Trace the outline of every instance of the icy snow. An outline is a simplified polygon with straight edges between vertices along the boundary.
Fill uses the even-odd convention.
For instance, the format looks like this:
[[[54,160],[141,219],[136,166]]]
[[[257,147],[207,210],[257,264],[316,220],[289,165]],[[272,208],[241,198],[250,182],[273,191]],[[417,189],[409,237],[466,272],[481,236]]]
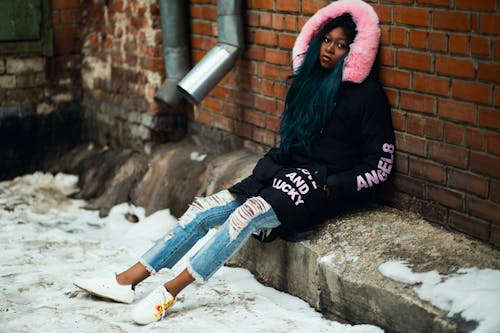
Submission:
[[[382,329],[368,325],[350,326],[327,320],[302,300],[259,284],[247,270],[224,267],[205,284],[194,283],[183,291],[166,320],[146,326],[136,326],[129,318],[130,305],[114,303],[98,299],[79,290],[71,284],[77,277],[88,277],[121,271],[131,264],[176,222],[167,209],[145,217],[144,209],[125,204],[114,207],[107,218],[99,218],[98,212],[84,209],[86,203],[81,200],[68,199],[66,195],[76,192],[77,177],[70,175],[36,173],[0,183],[0,332],[148,332],[154,330],[173,331],[185,333],[216,332],[220,333],[249,332],[308,332],[381,333]],[[185,258],[171,270],[165,270],[148,279],[137,287],[138,296],[143,297],[156,286],[162,283],[184,268]],[[133,214],[140,220],[134,224],[125,219],[126,214]]]
[[[410,267],[403,261],[392,261],[379,265],[379,271],[384,275],[396,281],[412,285],[420,283],[419,287],[414,288],[417,295],[422,299],[430,302],[435,306],[447,312],[449,317],[459,315],[467,321],[475,321],[479,323],[473,333],[489,333],[500,332],[500,271],[491,269],[465,268],[459,269],[455,275],[444,276],[435,271],[420,273],[413,273]]]

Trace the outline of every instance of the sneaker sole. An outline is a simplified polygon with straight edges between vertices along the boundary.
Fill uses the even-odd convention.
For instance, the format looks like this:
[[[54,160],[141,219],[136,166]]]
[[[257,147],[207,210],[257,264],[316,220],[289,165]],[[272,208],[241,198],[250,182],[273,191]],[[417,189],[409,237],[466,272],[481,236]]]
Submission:
[[[72,284],[80,289],[85,291],[91,295],[97,296],[104,299],[110,300],[121,303],[130,304],[134,301],[133,300],[129,301],[123,300],[124,299],[113,298],[113,297],[102,294],[99,293],[85,288],[75,283]]]

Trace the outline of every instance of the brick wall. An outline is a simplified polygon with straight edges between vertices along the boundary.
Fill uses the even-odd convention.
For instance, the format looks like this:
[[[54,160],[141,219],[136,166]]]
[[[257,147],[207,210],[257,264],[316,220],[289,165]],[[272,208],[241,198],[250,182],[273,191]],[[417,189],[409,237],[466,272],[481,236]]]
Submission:
[[[48,56],[35,53],[13,53],[0,56],[0,158],[2,162],[0,168],[0,178],[6,178],[39,168],[43,155],[54,151],[55,146],[63,147],[76,143],[80,137],[79,105],[81,100],[81,36],[80,29],[84,12],[82,0],[52,0],[52,7],[53,54]]]
[[[132,147],[141,151],[149,141],[161,141],[178,138],[184,134],[185,122],[184,105],[174,111],[154,101],[154,96],[165,79],[165,68],[161,44],[162,38],[159,5],[158,0],[93,0],[88,3],[88,19],[85,26],[83,53],[83,83],[86,132],[90,139],[104,145]]]
[[[394,180],[396,192],[391,203],[398,207],[415,211],[431,221],[456,229],[488,242],[500,245],[500,87],[496,87],[500,79],[500,3],[494,0],[381,0],[370,1],[380,18],[382,28],[381,79],[391,102],[398,146],[397,163],[397,175]],[[284,79],[291,73],[291,49],[300,27],[319,8],[331,2],[318,0],[247,0],[245,14],[247,46],[244,54],[235,67],[199,106],[188,113],[191,120],[237,134],[249,142],[271,146],[280,142],[277,134],[285,93]],[[217,43],[216,0],[190,0],[192,58],[196,63]]]

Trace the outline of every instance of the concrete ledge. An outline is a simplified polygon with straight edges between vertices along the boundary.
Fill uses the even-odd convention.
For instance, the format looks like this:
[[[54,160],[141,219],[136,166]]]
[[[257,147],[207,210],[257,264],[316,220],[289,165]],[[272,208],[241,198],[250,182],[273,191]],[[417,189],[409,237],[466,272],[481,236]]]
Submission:
[[[500,268],[499,251],[461,234],[434,226],[412,214],[387,207],[372,207],[366,210],[344,214],[320,227],[300,242],[288,242],[280,240],[267,244],[252,240],[231,260],[230,264],[247,268],[261,280],[271,286],[302,298],[328,317],[347,322],[376,324],[389,332],[455,332],[466,331],[466,326],[475,324],[461,322],[456,318],[452,319],[429,303],[418,298],[412,288],[401,283],[390,280],[378,272],[378,265],[391,260],[402,260],[413,266],[413,270],[419,272],[435,270],[442,274],[450,274],[462,267]]]
[[[461,268],[471,267],[500,269],[499,251],[491,247],[461,234],[432,225],[414,214],[386,207],[376,206],[360,211],[346,213],[316,229],[299,242],[288,242],[280,240],[265,244],[253,239],[238,252],[229,264],[247,268],[266,284],[302,298],[327,316],[343,322],[375,324],[390,332],[454,332],[467,331],[466,327],[475,325],[447,318],[445,313],[418,298],[412,288],[384,277],[378,271],[379,264],[393,260],[402,260],[413,266],[414,272],[436,270],[442,274],[450,274]],[[200,140],[194,137],[174,144],[168,144],[156,147],[149,156],[125,151],[115,152],[88,147],[79,147],[59,161],[51,170],[80,174],[81,198],[90,199],[91,208],[100,209],[105,216],[110,207],[125,200],[146,208],[148,214],[163,208],[170,208],[174,215],[180,216],[194,196],[211,194],[227,187],[250,173],[259,155],[243,149],[215,150],[213,146],[199,144]],[[192,153],[207,155],[204,159],[192,159]]]

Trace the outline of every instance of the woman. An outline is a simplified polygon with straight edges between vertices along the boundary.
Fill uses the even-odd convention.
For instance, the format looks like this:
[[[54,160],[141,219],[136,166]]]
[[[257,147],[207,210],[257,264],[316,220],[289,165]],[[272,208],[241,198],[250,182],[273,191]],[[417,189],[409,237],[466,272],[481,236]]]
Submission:
[[[135,286],[149,276],[163,268],[170,268],[178,262],[199,239],[211,228],[222,225],[213,238],[190,259],[189,266],[173,279],[160,286],[134,306],[131,315],[135,323],[146,324],[162,319],[180,291],[196,279],[206,282],[254,233],[269,241],[280,235],[296,231],[304,231],[334,216],[349,202],[360,199],[389,177],[394,159],[394,135],[388,101],[379,83],[370,75],[377,51],[380,33],[377,16],[369,5],[360,0],[339,0],[320,10],[306,23],[294,46],[294,73],[285,103],[285,109],[281,121],[281,147],[271,149],[256,165],[251,175],[229,189],[205,198],[197,198],[179,220],[179,224],[144,254],[138,263],[118,275],[105,278],[75,281],[75,285],[93,294],[119,302],[132,303]]]

